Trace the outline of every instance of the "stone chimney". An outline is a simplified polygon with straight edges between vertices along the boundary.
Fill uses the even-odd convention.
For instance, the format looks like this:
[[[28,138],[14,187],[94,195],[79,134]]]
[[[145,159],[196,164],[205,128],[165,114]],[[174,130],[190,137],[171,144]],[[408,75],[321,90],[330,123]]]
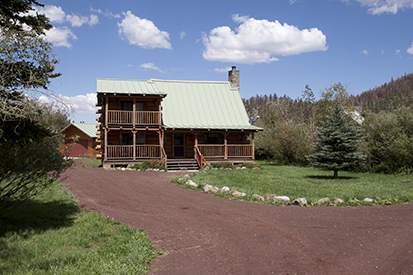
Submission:
[[[240,88],[239,75],[240,74],[239,70],[236,70],[236,66],[232,66],[232,70],[229,71],[228,76],[228,80],[232,85],[234,87]]]

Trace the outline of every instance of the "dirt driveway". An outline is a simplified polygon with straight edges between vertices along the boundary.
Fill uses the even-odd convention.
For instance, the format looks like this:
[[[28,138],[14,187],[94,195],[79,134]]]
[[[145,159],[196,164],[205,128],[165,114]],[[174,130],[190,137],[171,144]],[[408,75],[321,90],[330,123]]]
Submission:
[[[165,253],[158,257],[153,266],[154,274],[413,274],[413,204],[407,204],[384,207],[380,206],[366,207],[280,207],[249,202],[233,201],[199,192],[188,190],[170,183],[172,179],[185,173],[140,172],[132,171],[106,171],[93,165],[83,168],[79,164],[73,169],[69,169],[65,174],[65,184],[81,203],[82,207],[89,210],[98,211],[113,219],[145,230],[157,248]]]

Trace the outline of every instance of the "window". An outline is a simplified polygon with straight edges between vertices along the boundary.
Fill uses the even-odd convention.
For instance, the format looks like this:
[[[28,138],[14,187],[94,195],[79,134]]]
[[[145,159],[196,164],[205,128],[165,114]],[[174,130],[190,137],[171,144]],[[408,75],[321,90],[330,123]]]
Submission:
[[[121,145],[133,145],[133,133],[122,133],[121,136]],[[145,144],[145,133],[143,132],[138,132],[140,133],[136,133],[135,140],[135,144],[137,145],[141,145]]]
[[[220,133],[204,133],[203,138],[203,143],[206,144],[224,144],[224,135]]]
[[[128,111],[133,111],[133,101],[122,101],[121,104],[121,110]],[[145,103],[143,102],[136,102],[135,106],[135,110],[138,111],[144,111],[145,109]]]
[[[133,111],[133,102],[129,101],[122,101],[121,104],[121,110],[126,111]]]

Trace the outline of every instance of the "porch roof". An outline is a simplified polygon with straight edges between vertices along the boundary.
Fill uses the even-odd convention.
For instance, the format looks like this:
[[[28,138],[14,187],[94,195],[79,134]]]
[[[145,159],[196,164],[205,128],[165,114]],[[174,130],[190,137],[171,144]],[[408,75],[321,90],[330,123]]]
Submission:
[[[150,81],[144,80],[127,80],[113,79],[109,79],[97,78],[97,93],[120,94],[124,94],[147,95],[151,95],[166,96],[166,92],[160,91],[156,85]]]
[[[256,131],[263,129],[250,124],[249,119],[241,98],[238,88],[234,87],[227,81],[216,82],[210,81],[175,81],[151,79],[150,82],[156,84],[157,88],[168,95],[162,102],[162,126],[168,129],[209,129],[248,130]]]

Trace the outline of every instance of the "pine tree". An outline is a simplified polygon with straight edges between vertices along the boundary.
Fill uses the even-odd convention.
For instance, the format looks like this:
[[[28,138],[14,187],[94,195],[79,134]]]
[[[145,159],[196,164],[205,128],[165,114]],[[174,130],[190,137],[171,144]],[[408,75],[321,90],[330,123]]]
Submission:
[[[359,149],[358,143],[361,142],[363,137],[359,125],[350,117],[352,116],[346,114],[343,107],[336,101],[333,106],[329,115],[328,114],[322,122],[322,127],[319,127],[316,132],[316,151],[314,154],[306,156],[306,158],[312,166],[334,171],[334,177],[337,178],[339,170],[350,170],[358,166],[363,163],[365,157]]]

